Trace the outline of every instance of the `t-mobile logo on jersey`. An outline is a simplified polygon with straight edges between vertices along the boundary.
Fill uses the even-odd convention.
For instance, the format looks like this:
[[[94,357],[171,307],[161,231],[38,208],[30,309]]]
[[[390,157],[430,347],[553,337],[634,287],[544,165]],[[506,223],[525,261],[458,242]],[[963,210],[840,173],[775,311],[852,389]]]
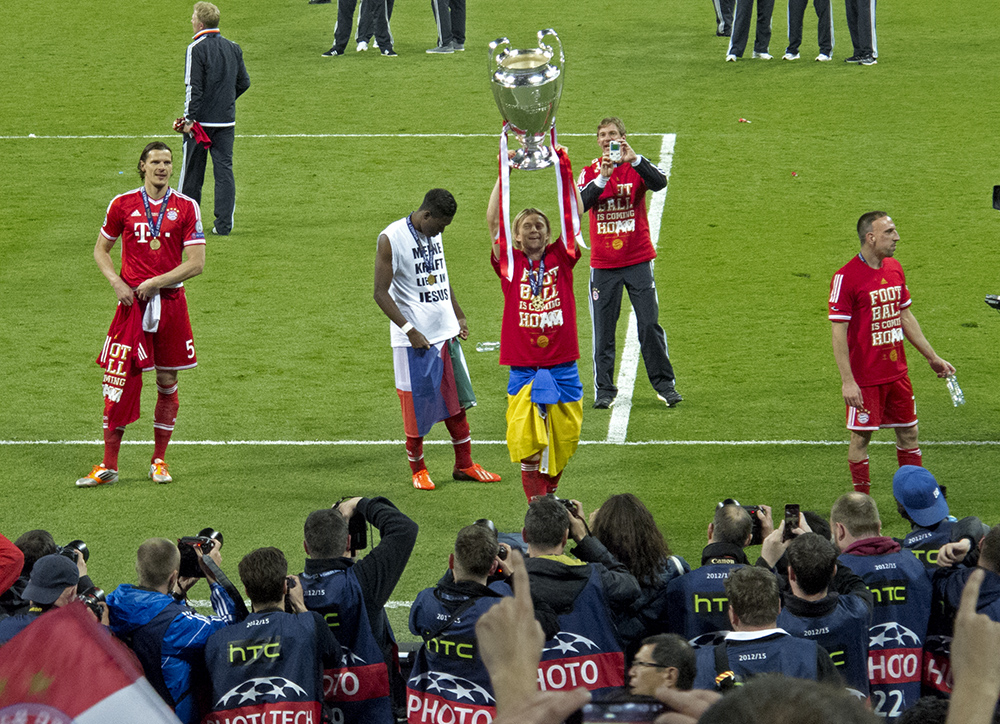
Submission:
[[[150,232],[150,228],[147,222],[134,222],[134,232],[137,238],[137,243],[147,243],[154,238]],[[169,232],[165,232],[161,235],[164,237],[169,237]]]

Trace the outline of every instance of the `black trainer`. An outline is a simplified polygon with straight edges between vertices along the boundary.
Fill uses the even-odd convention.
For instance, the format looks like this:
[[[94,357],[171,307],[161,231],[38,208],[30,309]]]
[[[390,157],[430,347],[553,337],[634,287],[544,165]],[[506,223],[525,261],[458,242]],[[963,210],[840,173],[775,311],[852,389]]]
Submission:
[[[657,394],[657,398],[666,404],[670,408],[674,407],[683,400],[682,396],[678,393],[674,387],[671,387]]]
[[[861,63],[862,57],[863,56],[853,55],[844,59],[844,62],[853,64],[857,64]]]
[[[985,303],[994,309],[1000,312],[1000,296],[996,295],[986,295],[985,299]]]
[[[593,409],[609,409],[612,405],[615,399],[612,395],[605,393],[600,393],[597,397],[593,405]]]

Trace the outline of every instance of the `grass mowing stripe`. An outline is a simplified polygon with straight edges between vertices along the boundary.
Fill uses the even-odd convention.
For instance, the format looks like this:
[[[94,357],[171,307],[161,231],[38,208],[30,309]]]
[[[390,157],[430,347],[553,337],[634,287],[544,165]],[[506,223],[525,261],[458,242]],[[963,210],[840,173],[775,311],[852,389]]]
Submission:
[[[620,365],[617,386],[619,391],[612,409],[606,441],[610,443],[620,443],[625,441],[629,422],[640,351],[638,341],[637,320],[631,302],[624,348]],[[659,192],[653,193],[648,212],[649,231],[654,250],[658,247],[659,235],[668,187]],[[661,141],[660,158],[660,166],[664,173],[669,184],[676,134],[664,134]]]

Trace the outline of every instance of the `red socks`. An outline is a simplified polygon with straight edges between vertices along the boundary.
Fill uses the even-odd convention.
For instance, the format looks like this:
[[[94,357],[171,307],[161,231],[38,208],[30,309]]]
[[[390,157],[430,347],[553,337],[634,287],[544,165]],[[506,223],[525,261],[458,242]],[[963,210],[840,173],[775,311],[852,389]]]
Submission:
[[[922,454],[919,448],[904,449],[897,446],[896,450],[898,463],[900,467],[907,465],[922,466]]]
[[[867,458],[859,462],[849,461],[849,465],[853,484],[856,492],[860,492],[866,494],[870,494],[869,460]]]
[[[546,494],[555,494],[562,471],[560,471],[556,476],[552,476],[539,473],[539,476],[546,486]]]
[[[424,461],[422,446],[423,442],[423,437],[413,437],[407,436],[405,445],[408,459],[411,469],[414,474],[426,469]]]
[[[537,461],[531,462],[526,462],[522,461],[521,466],[522,484],[526,497],[529,501],[536,496],[544,496],[547,492],[547,485],[539,471],[539,464]]]
[[[471,456],[471,434],[465,410],[461,410],[460,412],[444,421],[451,436],[455,454],[455,467],[460,470],[472,467],[473,463]]]
[[[869,460],[867,458],[860,462],[848,461],[855,491],[870,494]],[[901,448],[897,446],[896,451],[899,466],[909,465],[922,466],[922,454],[919,448]]]
[[[165,460],[166,450],[174,429],[179,403],[176,384],[169,388],[164,388],[157,385],[158,398],[154,411],[154,448],[153,459]]]
[[[125,428],[119,427],[114,429],[104,428],[104,457],[102,463],[105,468],[112,470],[118,470],[118,460],[119,452]]]

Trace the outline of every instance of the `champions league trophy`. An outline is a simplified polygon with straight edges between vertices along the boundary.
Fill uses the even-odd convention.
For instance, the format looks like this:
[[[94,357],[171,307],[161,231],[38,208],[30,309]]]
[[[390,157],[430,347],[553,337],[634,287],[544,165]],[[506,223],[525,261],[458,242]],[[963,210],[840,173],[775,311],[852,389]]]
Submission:
[[[564,57],[561,42],[554,29],[538,30],[538,47],[530,49],[513,49],[508,38],[500,38],[490,43],[489,68],[493,93],[501,115],[517,136],[522,146],[514,155],[512,162],[519,169],[530,170],[546,168],[554,164],[554,150],[541,144],[554,124],[563,85]],[[548,36],[554,38],[556,48],[543,42]]]

